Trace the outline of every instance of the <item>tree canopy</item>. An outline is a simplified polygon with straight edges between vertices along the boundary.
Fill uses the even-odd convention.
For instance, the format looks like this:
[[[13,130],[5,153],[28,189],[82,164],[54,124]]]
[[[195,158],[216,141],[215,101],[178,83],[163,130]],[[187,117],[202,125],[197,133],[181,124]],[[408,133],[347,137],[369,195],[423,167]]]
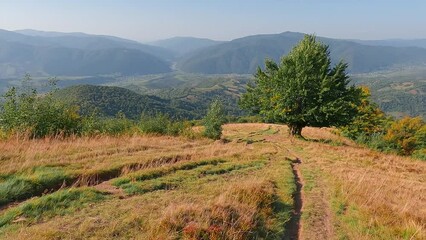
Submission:
[[[356,114],[357,107],[360,101],[361,90],[353,86],[348,86],[350,81],[346,71],[348,65],[341,61],[332,68],[328,46],[316,40],[314,35],[305,35],[304,39],[295,46],[287,56],[282,57],[281,62],[277,64],[271,60],[266,60],[264,71],[259,67],[255,76],[254,84],[248,86],[247,91],[241,98],[240,103],[242,107],[252,112],[261,114],[267,121],[288,124],[291,135],[300,135],[303,128],[307,126],[321,127],[338,126],[343,126],[349,123]]]

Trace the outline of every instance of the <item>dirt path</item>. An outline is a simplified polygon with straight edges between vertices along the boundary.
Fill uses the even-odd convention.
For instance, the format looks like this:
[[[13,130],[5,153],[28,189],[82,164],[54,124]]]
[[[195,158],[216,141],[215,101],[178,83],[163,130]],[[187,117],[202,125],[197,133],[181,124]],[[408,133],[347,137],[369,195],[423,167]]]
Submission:
[[[287,223],[285,231],[287,235],[282,238],[285,239],[332,239],[334,234],[333,228],[332,213],[329,198],[327,195],[327,186],[321,176],[308,180],[314,182],[315,187],[313,188],[306,189],[306,181],[302,173],[302,169],[315,169],[315,165],[309,162],[302,161],[302,158],[291,149],[282,144],[283,140],[281,139],[268,138],[268,141],[274,143],[278,151],[285,151],[291,156],[290,160],[296,188],[293,194],[294,208],[290,221]],[[309,216],[303,219],[300,218],[304,215]]]
[[[284,236],[284,239],[296,240],[301,239],[301,219],[303,204],[303,195],[302,191],[303,187],[303,182],[301,173],[299,167],[302,161],[298,158],[297,158],[291,162],[292,171],[294,176],[294,181],[296,185],[296,189],[294,193],[293,192],[294,209],[290,220],[286,226],[286,236]]]

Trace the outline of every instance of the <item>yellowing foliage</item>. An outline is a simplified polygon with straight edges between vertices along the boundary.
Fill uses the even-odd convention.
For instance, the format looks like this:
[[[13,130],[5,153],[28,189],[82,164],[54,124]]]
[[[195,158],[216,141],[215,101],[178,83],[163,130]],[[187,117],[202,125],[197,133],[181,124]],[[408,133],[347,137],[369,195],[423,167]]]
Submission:
[[[410,155],[417,149],[424,148],[425,144],[426,126],[424,122],[421,117],[417,117],[413,118],[409,117],[406,117],[402,119],[393,123],[384,137],[384,140],[388,142],[393,145],[400,153],[406,155]]]

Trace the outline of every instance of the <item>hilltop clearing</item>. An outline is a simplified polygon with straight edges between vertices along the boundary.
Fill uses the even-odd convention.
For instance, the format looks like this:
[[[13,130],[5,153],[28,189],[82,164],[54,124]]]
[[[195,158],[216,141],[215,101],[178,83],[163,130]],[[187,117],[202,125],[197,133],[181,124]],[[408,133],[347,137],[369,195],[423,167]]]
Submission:
[[[286,126],[267,124],[229,124],[224,126],[224,140],[214,141],[203,139],[188,140],[184,138],[157,136],[133,136],[81,138],[63,140],[49,139],[22,141],[11,140],[0,142],[0,159],[2,166],[0,173],[0,239],[85,239],[89,238],[118,239],[378,239],[424,239],[426,235],[426,163],[408,158],[382,154],[358,146],[344,138],[334,135],[330,129],[305,128],[303,134],[307,140],[288,137]]]

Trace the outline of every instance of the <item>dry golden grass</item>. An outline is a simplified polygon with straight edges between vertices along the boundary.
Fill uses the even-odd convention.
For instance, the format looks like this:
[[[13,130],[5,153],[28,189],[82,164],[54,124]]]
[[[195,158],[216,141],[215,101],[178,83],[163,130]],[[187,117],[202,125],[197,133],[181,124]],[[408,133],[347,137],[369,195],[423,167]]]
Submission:
[[[303,130],[304,140],[289,137],[285,126],[266,124],[229,124],[224,127],[224,135],[227,141],[212,141],[204,139],[189,140],[184,138],[151,136],[80,138],[61,140],[54,139],[19,141],[15,140],[0,142],[0,175],[19,174],[38,166],[58,166],[67,173],[79,175],[79,185],[103,183],[93,188],[108,192],[111,196],[106,200],[88,206],[71,214],[42,218],[34,224],[28,224],[24,221],[0,228],[0,238],[9,239],[178,239],[195,239],[203,237],[207,239],[252,239],[258,237],[277,239],[286,232],[285,224],[289,222],[293,206],[294,178],[289,159],[300,159],[303,202],[300,239],[426,239],[426,163],[408,158],[382,154],[360,147],[348,140],[332,133],[332,129],[307,128]],[[221,159],[223,163],[196,166],[186,169],[169,170],[141,181],[134,180],[138,174],[150,174],[165,168],[210,159]],[[115,177],[133,176],[126,188],[153,186],[131,196],[112,185]],[[90,176],[100,176],[102,172],[117,166],[119,173],[110,180],[106,179],[91,180]],[[0,210],[1,215],[7,210]]]

